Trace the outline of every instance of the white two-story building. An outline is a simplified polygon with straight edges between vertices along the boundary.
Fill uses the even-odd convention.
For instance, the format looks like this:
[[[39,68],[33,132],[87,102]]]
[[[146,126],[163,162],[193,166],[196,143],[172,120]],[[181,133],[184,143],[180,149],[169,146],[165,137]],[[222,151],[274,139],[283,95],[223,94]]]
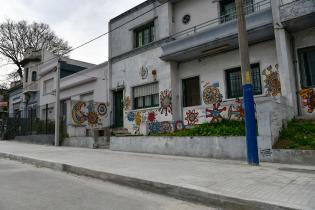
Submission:
[[[113,103],[111,122],[113,126],[127,128],[131,133],[140,134],[146,134],[150,132],[164,132],[187,126],[208,122],[216,122],[222,119],[242,119],[244,115],[242,107],[242,87],[235,5],[234,0],[148,0],[111,20],[109,24],[110,33],[109,40],[109,70],[111,77],[109,88]],[[273,141],[277,136],[284,122],[297,115],[314,115],[315,94],[312,88],[315,86],[315,20],[315,6],[313,0],[289,1],[248,0],[245,7],[249,44],[250,58],[259,132],[260,136],[265,136]]]

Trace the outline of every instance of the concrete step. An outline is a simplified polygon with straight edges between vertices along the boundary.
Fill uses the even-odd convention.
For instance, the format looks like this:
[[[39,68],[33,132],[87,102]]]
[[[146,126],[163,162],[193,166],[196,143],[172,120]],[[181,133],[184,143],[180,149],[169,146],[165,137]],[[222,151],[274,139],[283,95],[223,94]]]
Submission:
[[[129,136],[130,134],[128,130],[129,129],[123,128],[114,128],[116,129],[111,129],[111,134],[115,136],[121,136],[119,137],[125,136]]]

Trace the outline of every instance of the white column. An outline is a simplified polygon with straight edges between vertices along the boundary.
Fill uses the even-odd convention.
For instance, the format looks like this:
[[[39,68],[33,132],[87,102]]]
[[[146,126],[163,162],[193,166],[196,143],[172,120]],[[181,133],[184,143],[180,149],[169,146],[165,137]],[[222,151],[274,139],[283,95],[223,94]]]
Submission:
[[[293,60],[292,47],[290,35],[285,29],[282,24],[280,18],[280,1],[271,1],[272,7],[273,16],[276,47],[278,64],[279,64],[279,70],[281,85],[281,90],[282,94],[287,100],[289,106],[293,108],[294,111],[297,115],[297,110],[298,108],[297,103],[296,82],[294,64]]]

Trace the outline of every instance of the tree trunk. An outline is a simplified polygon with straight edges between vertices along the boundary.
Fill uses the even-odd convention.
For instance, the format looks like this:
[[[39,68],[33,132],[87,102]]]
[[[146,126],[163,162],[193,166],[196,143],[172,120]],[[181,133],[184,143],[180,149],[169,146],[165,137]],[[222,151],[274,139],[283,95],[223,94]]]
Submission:
[[[23,68],[22,70],[21,66],[18,65],[18,70],[17,71],[21,79],[23,78]]]

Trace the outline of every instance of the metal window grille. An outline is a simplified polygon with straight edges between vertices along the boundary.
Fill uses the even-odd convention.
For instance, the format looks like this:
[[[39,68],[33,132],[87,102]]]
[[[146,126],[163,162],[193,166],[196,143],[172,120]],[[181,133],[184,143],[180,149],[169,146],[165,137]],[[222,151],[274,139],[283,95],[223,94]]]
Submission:
[[[314,87],[315,85],[315,47],[310,47],[312,48],[308,48],[302,49],[298,51],[300,63],[301,81],[303,87]]]
[[[226,71],[227,93],[227,97],[230,98],[235,98],[242,97],[243,95],[242,80],[241,69],[242,68],[239,67],[227,70]],[[251,67],[253,86],[253,91],[255,95],[263,94],[262,93],[261,80],[260,69],[259,64],[252,64]]]
[[[152,83],[150,84],[144,85],[136,87],[133,88],[134,105],[135,109],[145,108],[154,107],[159,105],[159,88],[158,83]]]

